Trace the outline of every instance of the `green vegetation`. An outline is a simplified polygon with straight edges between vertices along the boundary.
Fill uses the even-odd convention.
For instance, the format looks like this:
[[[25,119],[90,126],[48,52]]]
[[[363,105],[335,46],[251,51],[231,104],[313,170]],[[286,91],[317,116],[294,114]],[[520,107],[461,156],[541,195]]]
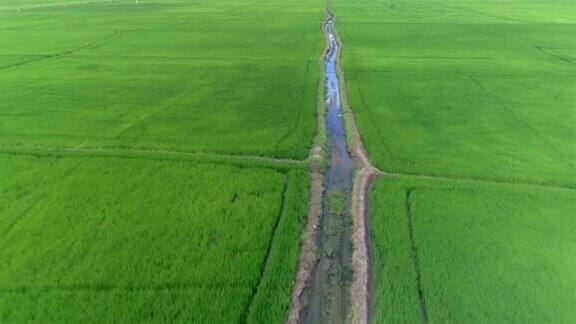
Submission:
[[[180,2],[135,0],[0,0],[0,273],[0,322],[137,322],[154,321],[279,323],[285,321],[297,266],[300,241],[308,206],[309,181],[305,162],[316,135],[316,113],[323,110],[322,66],[317,62],[325,41],[320,29],[325,1],[291,1],[225,0]],[[370,157],[382,171],[403,174],[378,180],[374,188],[372,214],[377,322],[449,321],[460,322],[570,322],[576,318],[575,240],[576,180],[576,91],[575,2],[559,0],[483,1],[427,0],[329,0],[336,15],[336,27],[344,43],[342,63],[351,105]],[[344,232],[346,201],[342,192],[329,192],[324,254],[333,255]],[[337,277],[348,277],[348,269],[339,264]],[[325,145],[325,134],[318,134],[318,144]]]
[[[344,192],[341,190],[335,189],[329,193],[328,196],[328,208],[330,212],[334,215],[341,216],[344,214],[346,206],[346,196]]]
[[[219,0],[206,2],[124,1],[23,2],[19,0],[3,0],[0,10],[0,145],[26,144],[77,147],[112,147],[273,156],[298,159],[306,158],[314,139],[316,128],[316,108],[319,71],[317,61],[323,46],[323,36],[319,29],[323,16],[323,3],[319,1],[272,1],[268,2]]]
[[[293,281],[296,275],[296,266],[299,258],[301,233],[306,222],[306,213],[308,206],[308,174],[303,170],[289,172],[289,180],[284,198],[284,211],[278,227],[270,253],[266,277],[262,278],[258,291],[253,300],[249,311],[248,322],[257,323],[268,323],[283,322],[288,309],[293,286]]]
[[[413,0],[360,1],[336,0],[331,3],[336,17],[336,27],[344,43],[342,63],[351,104],[364,142],[371,159],[381,171],[402,174],[377,180],[372,196],[372,230],[375,258],[376,322],[416,322],[426,316],[430,322],[571,322],[576,318],[575,232],[576,188],[576,91],[575,2],[528,0],[508,2],[497,1]],[[421,175],[439,177],[433,180]]]
[[[379,169],[390,172],[551,184],[576,188],[575,144],[576,103],[576,43],[574,39],[576,2],[570,1],[526,0],[512,2],[439,0],[425,1],[405,0],[376,2],[364,0],[334,0],[333,6],[337,18],[336,27],[344,43],[343,64],[351,102],[366,147],[371,158]]]
[[[327,257],[335,259],[339,257],[340,253],[339,252],[341,248],[341,239],[343,236],[347,219],[345,214],[346,208],[346,196],[344,192],[335,188],[334,190],[328,193],[326,202],[327,206],[327,211],[330,215],[323,218],[325,229],[323,248],[323,252]]]
[[[2,0],[0,7],[0,179],[0,321],[5,322],[164,322],[168,321],[224,323],[232,322],[281,323],[286,318],[296,273],[302,232],[307,214],[309,182],[306,159],[316,134],[317,98],[320,68],[318,62],[324,40],[319,28],[324,15],[322,1],[183,1]]]
[[[373,216],[371,222],[374,238],[377,307],[376,322],[417,322],[421,313],[416,276],[418,271],[429,322],[533,322],[564,323],[576,319],[576,263],[576,242],[573,235],[576,230],[576,194],[573,190],[530,186],[480,183],[470,181],[420,180],[408,177],[381,178],[376,184],[372,197]],[[417,258],[417,268],[413,259],[410,226]]]
[[[300,239],[307,209],[307,170],[295,169],[284,173],[269,169],[242,168],[210,164],[113,158],[61,158],[0,155],[0,175],[5,181],[0,182],[0,232],[0,318],[4,321],[68,321],[72,320],[109,321],[175,320],[205,322],[234,322],[243,319],[258,322],[282,321],[288,308],[297,264]]]

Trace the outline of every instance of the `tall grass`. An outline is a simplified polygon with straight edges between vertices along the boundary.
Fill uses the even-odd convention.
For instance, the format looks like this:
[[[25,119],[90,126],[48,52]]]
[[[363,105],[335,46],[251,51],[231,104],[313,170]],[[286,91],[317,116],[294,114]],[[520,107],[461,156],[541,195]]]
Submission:
[[[307,211],[307,170],[295,169],[286,173],[274,170],[177,161],[155,161],[136,159],[81,157],[64,158],[0,155],[0,177],[9,180],[0,182],[0,232],[0,318],[4,321],[117,321],[155,321],[236,322],[243,318],[246,308],[250,310],[250,321],[282,321],[289,305],[303,224]]]
[[[250,306],[247,322],[252,323],[285,323],[297,270],[301,240],[306,220],[306,211],[308,207],[309,191],[309,185],[308,173],[304,170],[293,170],[288,173],[288,181],[284,204],[284,210],[273,241],[265,274]]]
[[[131,148],[243,155],[255,155],[299,159],[306,159],[316,133],[316,106],[319,69],[316,62],[324,44],[319,27],[323,15],[323,1],[269,1],[265,2],[220,0],[207,2],[189,1],[177,2],[116,1],[110,2],[76,1],[71,5],[64,5],[59,1],[36,3],[7,0],[0,9],[2,23],[0,29],[0,144],[29,144],[66,147]],[[52,56],[92,43],[68,55]],[[117,35],[102,42],[95,42],[117,31]]]
[[[376,284],[376,322],[414,322],[419,320],[422,312],[418,294],[419,287],[423,295],[425,311],[430,322],[569,322],[576,317],[574,293],[576,287],[575,244],[572,236],[576,226],[573,212],[576,208],[576,193],[572,190],[546,188],[522,185],[482,184],[476,182],[424,180],[401,177],[383,179],[376,184],[372,197],[373,205],[371,220],[373,230]],[[414,263],[412,253],[417,254],[418,264]],[[410,243],[410,234],[414,240],[414,247]],[[405,193],[411,191],[407,202]],[[418,288],[417,273],[421,281]]]
[[[554,2],[542,0],[517,2],[436,0],[424,2],[409,0],[387,2],[336,0],[331,2],[336,16],[336,26],[344,42],[342,63],[351,102],[365,146],[374,164],[382,170],[399,173],[431,175],[546,184],[576,188],[576,148],[574,144],[576,113],[576,82],[574,28],[574,12],[576,5],[572,2]]]

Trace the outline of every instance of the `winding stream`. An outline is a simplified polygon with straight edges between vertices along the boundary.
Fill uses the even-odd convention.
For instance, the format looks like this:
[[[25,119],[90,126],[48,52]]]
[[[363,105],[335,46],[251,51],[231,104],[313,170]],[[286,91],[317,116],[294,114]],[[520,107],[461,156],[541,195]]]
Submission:
[[[310,296],[302,318],[305,323],[340,323],[345,322],[347,316],[349,301],[348,289],[351,277],[350,269],[352,249],[350,237],[350,209],[355,163],[348,151],[342,110],[341,106],[337,68],[339,53],[339,45],[333,30],[333,16],[329,15],[324,26],[324,30],[329,44],[328,51],[325,57],[327,114],[326,121],[329,163],[325,177],[322,213],[318,233],[317,244],[320,255],[310,285]]]

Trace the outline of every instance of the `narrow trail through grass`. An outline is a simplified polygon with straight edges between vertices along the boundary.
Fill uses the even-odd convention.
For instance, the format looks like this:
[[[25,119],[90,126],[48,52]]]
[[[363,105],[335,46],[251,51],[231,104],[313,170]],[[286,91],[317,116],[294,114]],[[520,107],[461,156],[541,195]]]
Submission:
[[[533,186],[547,188],[556,188],[561,189],[576,190],[576,187],[570,186],[566,186],[549,184],[534,182],[508,181],[495,178],[485,178],[463,177],[452,177],[446,176],[428,175],[418,174],[396,173],[391,173],[383,171],[382,175],[392,177],[406,177],[418,179],[434,179],[443,180],[466,181],[479,182],[491,184],[501,184],[525,186]]]
[[[256,296],[261,287],[263,280],[268,272],[269,267],[270,263],[270,256],[276,240],[278,227],[281,221],[284,216],[286,207],[286,195],[288,190],[289,184],[289,177],[285,173],[284,178],[284,186],[281,198],[280,208],[280,212],[278,217],[277,217],[273,226],[272,233],[265,256],[264,263],[261,267],[261,273],[257,283],[254,287],[248,303],[247,303],[243,312],[241,322],[246,323],[251,309],[254,302]]]
[[[74,148],[43,146],[0,146],[0,152],[9,154],[22,155],[45,156],[82,156],[107,157],[134,158],[143,159],[166,160],[182,158],[202,162],[224,162],[244,164],[251,163],[258,163],[254,166],[257,166],[269,164],[273,166],[304,167],[307,165],[307,160],[282,159],[262,156],[241,155],[195,152],[160,150],[100,148],[82,148],[78,147]]]
[[[416,245],[414,237],[414,233],[412,217],[411,204],[411,196],[415,188],[408,188],[406,191],[405,203],[407,224],[410,243],[411,249],[411,255],[412,263],[414,268],[416,285],[416,292],[418,299],[419,303],[420,317],[422,323],[428,323],[428,313],[426,303],[426,299],[424,295],[421,281],[421,277],[420,262]]]

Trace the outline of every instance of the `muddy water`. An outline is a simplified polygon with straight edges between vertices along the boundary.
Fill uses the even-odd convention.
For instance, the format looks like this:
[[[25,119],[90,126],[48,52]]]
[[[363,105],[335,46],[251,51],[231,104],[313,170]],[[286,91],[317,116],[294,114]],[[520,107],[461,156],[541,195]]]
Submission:
[[[341,108],[337,68],[339,53],[339,46],[333,30],[333,17],[329,16],[324,26],[324,31],[329,42],[328,52],[325,57],[327,114],[326,121],[327,130],[329,163],[325,177],[323,207],[318,239],[317,243],[320,257],[313,274],[308,302],[305,312],[302,317],[305,323],[340,323],[345,322],[348,310],[348,290],[351,277],[350,264],[351,259],[350,222],[350,205],[355,164],[347,149],[343,113]]]

